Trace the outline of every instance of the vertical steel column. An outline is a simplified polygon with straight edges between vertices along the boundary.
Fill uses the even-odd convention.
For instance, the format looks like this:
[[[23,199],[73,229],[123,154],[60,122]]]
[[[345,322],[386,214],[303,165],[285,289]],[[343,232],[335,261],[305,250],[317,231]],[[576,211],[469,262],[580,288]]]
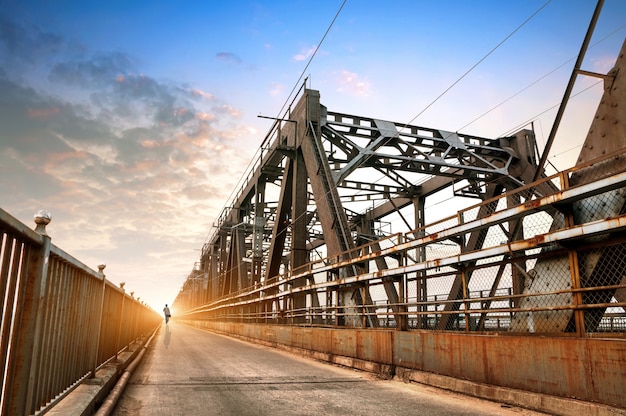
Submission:
[[[574,322],[577,335],[582,337],[585,333],[585,327],[584,310],[578,309],[584,303],[582,293],[576,290],[581,288],[578,253],[575,249],[568,249],[568,257],[570,273],[572,293],[572,300],[574,308]],[[565,220],[565,227],[571,227],[577,224],[576,223],[573,213],[572,205],[567,206],[562,208]],[[566,190],[570,188],[569,177],[566,172],[560,172],[559,175],[562,189]]]
[[[470,313],[469,313],[471,302],[469,302],[469,292],[467,278],[466,268],[462,263],[460,266],[460,271],[463,283],[463,288],[464,310],[465,328],[465,332],[470,332]],[[460,319],[460,314],[459,317]]]
[[[398,320],[397,327],[399,330],[406,331],[408,330],[408,314],[407,283],[407,277],[406,273],[401,273],[399,284],[398,305],[397,309],[398,311]],[[399,262],[398,267],[403,267],[407,265],[407,252],[401,252],[398,261]],[[403,244],[404,240],[403,235],[398,235],[398,245]]]
[[[254,220],[253,231],[252,265],[252,277],[249,283],[255,284],[260,283],[262,273],[263,251],[263,242],[266,222],[265,215],[265,211],[266,205],[265,201],[266,177],[260,177],[255,184]]]
[[[304,159],[301,151],[297,151],[293,163],[293,174],[292,189],[287,191],[292,193],[291,222],[292,245],[290,254],[291,270],[296,270],[308,262],[309,257],[306,246],[308,238],[307,221],[307,204],[308,200],[307,189],[307,173]],[[291,300],[294,310],[300,311],[306,308],[307,303],[306,294],[301,292],[295,295]],[[293,282],[293,287],[300,287],[307,284],[306,278],[301,278]],[[296,318],[296,323],[305,323],[304,317],[298,314]],[[312,297],[318,295],[315,293],[311,293]],[[314,304],[313,297],[310,304]]]
[[[526,262],[514,268],[515,258],[520,256],[520,253],[513,253],[511,256],[511,274],[513,294],[517,295],[523,293],[524,287],[524,282],[525,278],[523,272],[526,272]],[[523,238],[523,234],[522,219],[516,219],[508,222],[509,234],[507,239],[511,242],[517,241]],[[519,193],[507,194],[506,199],[508,207],[518,206],[521,202],[521,198]],[[490,297],[496,294],[497,286],[494,286],[490,293]],[[513,301],[514,305],[518,305],[520,300],[521,299],[515,297]],[[518,269],[519,266],[522,270]],[[497,280],[499,283],[499,277]]]
[[[428,291],[427,272],[425,271],[418,271],[416,277],[416,295],[417,311],[418,313],[416,327],[419,329],[428,327],[428,318],[427,314],[428,307],[423,303],[427,302]],[[418,230],[416,237],[419,238],[426,236],[423,228],[425,225],[425,197],[421,196],[413,199],[414,213],[415,220],[414,229]],[[416,249],[416,262],[421,263],[426,261],[426,247],[423,245]]]

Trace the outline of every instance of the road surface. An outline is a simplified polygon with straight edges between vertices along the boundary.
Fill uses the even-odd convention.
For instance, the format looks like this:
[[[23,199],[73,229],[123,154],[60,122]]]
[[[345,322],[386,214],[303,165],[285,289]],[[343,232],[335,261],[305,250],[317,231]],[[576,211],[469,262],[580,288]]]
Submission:
[[[339,415],[344,416],[357,415],[488,416],[535,416],[539,413],[456,394],[425,386],[390,380],[382,380],[369,373],[336,366],[275,349],[244,342],[170,321],[167,326],[163,325],[139,367],[135,371],[113,414],[117,416],[153,416],[200,415],[237,416]]]

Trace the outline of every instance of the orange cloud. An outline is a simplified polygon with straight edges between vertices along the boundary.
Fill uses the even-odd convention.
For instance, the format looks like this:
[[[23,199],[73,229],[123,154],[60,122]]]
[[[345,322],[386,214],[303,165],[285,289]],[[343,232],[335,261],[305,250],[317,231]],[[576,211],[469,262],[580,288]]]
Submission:
[[[140,142],[140,144],[141,146],[147,149],[150,149],[163,147],[163,143],[152,140],[144,140]]]
[[[200,120],[207,121],[214,120],[216,119],[215,115],[210,114],[205,112],[199,112],[196,114],[196,118]]]
[[[33,109],[29,109],[27,110],[27,114],[28,118],[35,119],[46,119],[50,117],[59,113],[60,109],[57,107],[51,107],[53,108]]]
[[[134,171],[141,172],[152,171],[158,167],[159,166],[159,162],[155,160],[147,160],[143,161],[136,162],[133,168]]]
[[[178,109],[174,109],[174,116],[181,116],[186,114],[190,111],[188,109],[184,108],[176,108]]]
[[[72,162],[81,161],[87,161],[90,157],[89,153],[82,151],[69,151],[65,152],[61,152],[53,153],[46,154],[44,158],[38,161],[32,161],[42,167],[43,172],[53,172],[57,171],[59,167],[64,166],[72,166]]]
[[[208,100],[212,99],[212,95],[209,93],[198,89],[194,89],[192,92],[193,95],[196,96],[202,97]]]
[[[236,118],[240,116],[240,114],[239,110],[233,107],[226,105],[222,105],[218,107],[217,106],[216,110],[222,113],[224,113]]]

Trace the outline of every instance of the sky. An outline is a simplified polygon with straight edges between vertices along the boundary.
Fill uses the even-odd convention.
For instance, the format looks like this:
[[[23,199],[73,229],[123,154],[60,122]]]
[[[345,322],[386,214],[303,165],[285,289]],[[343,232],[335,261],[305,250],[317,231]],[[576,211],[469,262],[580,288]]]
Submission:
[[[0,207],[33,228],[33,215],[42,208],[53,215],[47,230],[53,243],[95,270],[104,262],[106,278],[132,292],[157,311],[173,300],[198,259],[201,248],[272,124],[265,118],[281,116],[294,88],[303,85],[320,91],[321,102],[333,111],[494,138],[534,125],[540,147],[545,144],[597,2],[590,0],[433,1],[415,0],[328,0],[152,1],[0,0]],[[597,78],[579,77],[548,160],[559,170],[573,166],[603,90]],[[626,1],[606,0],[581,69],[606,74],[612,67],[626,35]]]

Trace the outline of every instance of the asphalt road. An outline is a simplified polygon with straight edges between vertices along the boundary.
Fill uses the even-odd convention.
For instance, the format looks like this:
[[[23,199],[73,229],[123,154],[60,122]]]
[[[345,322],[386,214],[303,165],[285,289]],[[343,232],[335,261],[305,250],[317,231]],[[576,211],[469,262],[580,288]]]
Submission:
[[[239,416],[252,415],[335,415],[348,416],[353,415],[494,416],[535,416],[541,413],[501,405],[420,385],[391,380],[380,380],[371,374],[327,364],[271,348],[248,343],[224,336],[192,328],[171,321],[167,326],[163,326],[130,381],[113,414],[117,416],[235,415]]]

